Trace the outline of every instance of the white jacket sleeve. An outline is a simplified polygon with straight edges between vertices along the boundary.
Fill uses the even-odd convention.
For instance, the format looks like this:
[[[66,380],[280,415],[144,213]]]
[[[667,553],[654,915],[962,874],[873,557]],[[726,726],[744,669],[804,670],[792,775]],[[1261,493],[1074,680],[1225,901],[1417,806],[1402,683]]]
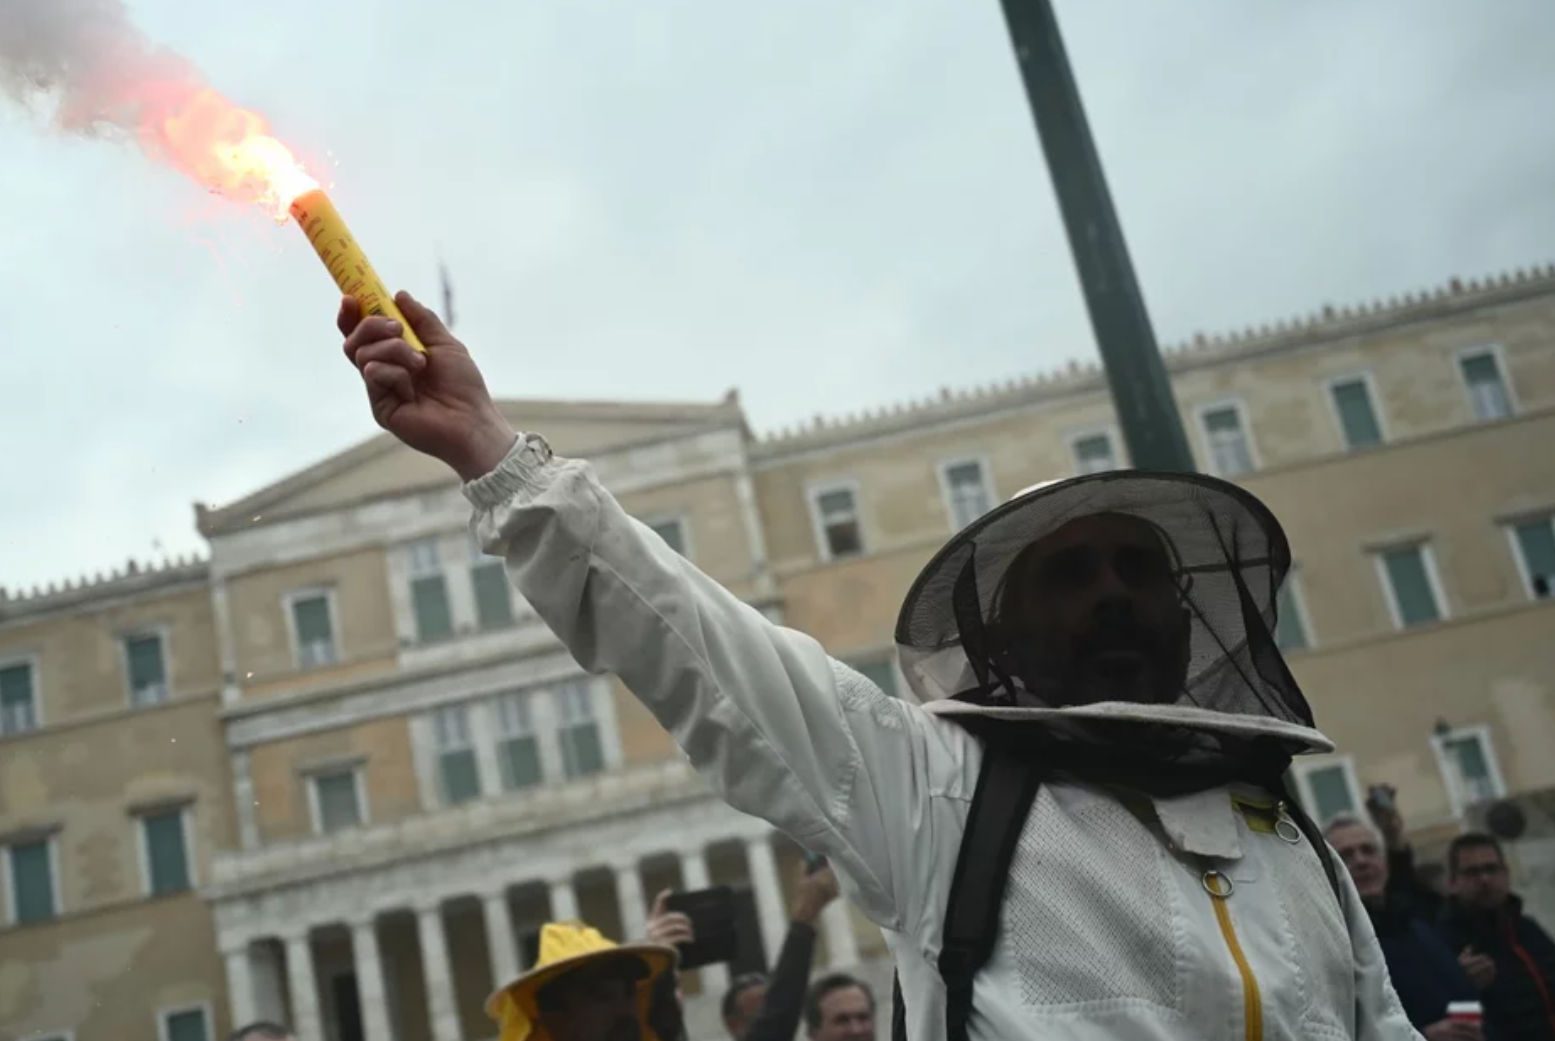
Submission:
[[[1333,859],[1343,897],[1343,913],[1349,928],[1356,979],[1356,1041],[1424,1041],[1409,1021],[1390,979],[1382,949],[1348,870],[1331,847],[1324,846],[1323,853]]]
[[[616,673],[671,734],[695,767],[733,807],[766,819],[801,843],[834,859],[861,908],[883,927],[897,929],[903,871],[913,871],[913,847],[932,827],[928,762],[952,754],[959,730],[933,725],[922,711],[884,694],[855,672],[831,660],[816,640],[777,626],[701,572],[621,509],[582,462],[553,457],[542,438],[526,434],[497,469],[465,487],[475,510],[474,529],[486,552],[503,556],[512,582],[587,671]]]

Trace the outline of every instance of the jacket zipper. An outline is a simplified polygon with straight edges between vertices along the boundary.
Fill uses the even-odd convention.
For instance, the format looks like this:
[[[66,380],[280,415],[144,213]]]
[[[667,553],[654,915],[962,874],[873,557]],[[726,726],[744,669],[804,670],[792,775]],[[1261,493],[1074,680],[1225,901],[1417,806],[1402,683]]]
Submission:
[[[1260,990],[1256,978],[1241,946],[1232,922],[1227,901],[1234,889],[1232,882],[1223,872],[1212,869],[1205,872],[1202,879],[1204,889],[1210,895],[1215,915],[1224,941],[1241,977],[1244,1006],[1244,1041],[1262,1041],[1262,1015]]]

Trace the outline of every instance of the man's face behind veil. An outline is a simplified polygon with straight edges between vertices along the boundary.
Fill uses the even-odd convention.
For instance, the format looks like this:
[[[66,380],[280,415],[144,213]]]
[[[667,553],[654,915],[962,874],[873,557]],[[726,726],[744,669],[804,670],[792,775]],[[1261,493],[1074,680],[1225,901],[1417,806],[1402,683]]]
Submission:
[[[1000,601],[1000,623],[1017,672],[1034,694],[1050,705],[1060,706],[1119,700],[1153,703],[1174,703],[1182,692],[1188,657],[1189,622],[1181,591],[1181,581],[1160,533],[1148,522],[1126,515],[1109,513],[1077,518],[1029,546],[1011,564]]]

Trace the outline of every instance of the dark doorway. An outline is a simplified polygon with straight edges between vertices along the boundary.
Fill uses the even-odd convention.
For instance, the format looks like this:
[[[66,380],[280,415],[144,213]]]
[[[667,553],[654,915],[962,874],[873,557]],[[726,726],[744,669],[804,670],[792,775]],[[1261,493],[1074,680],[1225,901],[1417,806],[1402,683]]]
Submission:
[[[333,1002],[336,1014],[339,1041],[365,1041],[362,1027],[361,1012],[357,982],[354,973],[343,973],[333,977],[332,984]]]

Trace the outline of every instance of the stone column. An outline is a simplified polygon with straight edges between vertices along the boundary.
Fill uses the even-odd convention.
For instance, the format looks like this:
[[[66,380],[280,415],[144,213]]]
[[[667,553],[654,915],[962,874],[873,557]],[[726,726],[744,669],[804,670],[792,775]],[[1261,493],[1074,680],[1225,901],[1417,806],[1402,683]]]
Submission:
[[[705,889],[711,884],[705,852],[700,848],[683,851],[680,855],[681,877],[683,888],[687,890]],[[704,994],[710,995],[715,1001],[721,999],[730,982],[729,967],[723,963],[705,966],[699,970]]]
[[[788,918],[784,908],[784,899],[769,834],[746,839],[748,867],[769,966],[775,964],[787,928]]]
[[[389,1021],[386,988],[374,918],[351,922],[353,957],[363,1032],[365,1041],[392,1041],[393,1036]]]
[[[519,972],[516,941],[505,889],[498,892],[483,894],[482,900],[494,989],[499,988],[516,978]]]
[[[257,802],[254,797],[250,765],[250,753],[245,748],[231,751],[230,758],[235,806],[239,827],[239,843],[243,850],[259,849],[260,843],[256,812]]]
[[[309,932],[305,930],[285,936],[285,941],[288,984],[291,1001],[291,1026],[297,1038],[322,1038],[320,1010]]]
[[[846,969],[857,965],[859,957],[856,939],[853,929],[851,911],[845,900],[839,896],[822,911],[820,926],[826,941],[830,966],[833,969]]]
[[[246,941],[241,944],[223,952],[226,966],[231,1014],[234,1029],[259,1019],[253,977],[253,968],[249,945]]]
[[[571,876],[554,880],[549,883],[550,922],[560,922],[574,920],[579,917],[579,912],[576,893]]]
[[[623,932],[622,942],[639,942],[644,937],[646,926],[646,909],[645,898],[640,876],[635,863],[613,865],[616,891]]]
[[[426,989],[431,1041],[460,1041],[460,1029],[445,932],[440,903],[416,907],[416,915]]]

